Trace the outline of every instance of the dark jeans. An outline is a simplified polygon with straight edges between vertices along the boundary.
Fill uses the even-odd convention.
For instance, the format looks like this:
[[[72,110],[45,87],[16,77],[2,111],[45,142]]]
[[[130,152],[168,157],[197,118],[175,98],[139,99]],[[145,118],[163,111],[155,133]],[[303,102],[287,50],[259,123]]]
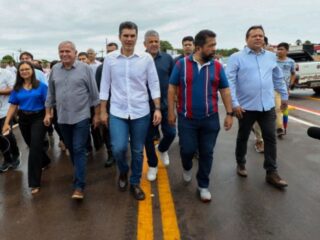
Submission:
[[[264,168],[268,171],[274,171],[277,169],[276,158],[276,138],[275,131],[276,125],[275,127],[276,121],[275,123],[276,117],[275,110],[273,107],[271,110],[262,112],[256,111],[247,111],[243,113],[243,118],[239,120],[239,128],[237,137],[236,154],[236,160],[238,164],[245,164],[246,162],[247,144],[252,127],[255,121],[257,121],[260,127],[262,132],[262,136],[264,140],[264,158],[265,156],[264,164]]]
[[[54,128],[56,131],[59,137],[59,140],[62,141],[63,141],[63,139],[60,128],[59,127],[59,123],[58,125],[57,118],[58,120],[57,111],[55,107],[54,109],[54,113],[52,121],[52,123],[54,127]]]
[[[66,145],[69,150],[72,163],[74,167],[74,189],[84,190],[85,186],[86,164],[87,159],[86,154],[86,146],[89,133],[90,124],[90,120],[89,118],[79,122],[75,124],[59,124],[60,129],[64,140]]]
[[[31,114],[25,114],[19,110],[18,117],[19,115],[19,126],[23,137],[25,141],[29,148],[28,167],[28,175],[29,187],[33,188],[36,187],[40,187],[41,183],[41,179],[42,167],[47,165],[50,163],[50,159],[47,155],[44,145],[44,138],[47,130],[43,122],[45,111],[41,111],[37,113]]]
[[[4,158],[4,162],[8,163],[12,163],[13,159],[12,157],[17,158],[19,155],[19,151],[15,137],[13,133],[13,131],[10,131],[9,135],[0,137],[0,149],[2,153]],[[5,118],[1,118],[0,121],[0,129],[2,132],[3,125],[5,121]]]
[[[119,118],[110,114],[110,129],[112,150],[113,156],[117,163],[121,175],[129,171],[129,167],[127,161],[126,154],[128,146],[128,140],[130,135],[131,160],[131,169],[130,184],[135,185],[140,184],[140,179],[142,174],[143,156],[143,150],[146,137],[149,125],[150,119],[150,115],[145,116],[137,119],[127,119]]]
[[[192,160],[197,150],[199,151],[199,158],[198,162],[199,166],[198,170],[197,175],[198,186],[202,188],[207,188],[209,185],[209,176],[211,171],[213,159],[213,152],[217,137],[220,130],[220,125],[218,112],[208,117],[201,119],[189,119],[182,115],[178,115],[178,132],[179,136],[180,152],[183,168],[186,170],[190,170],[193,164]]]
[[[160,142],[158,148],[160,152],[164,152],[168,150],[174,139],[176,134],[176,128],[169,125],[168,122],[167,115],[168,117],[167,111],[161,111],[162,113],[161,129],[163,134],[163,137]],[[148,160],[148,165],[151,167],[157,167],[158,163],[158,159],[156,153],[153,140],[154,136],[156,135],[158,130],[158,126],[154,126],[152,122],[152,118],[151,116],[148,132],[145,143],[146,153]],[[153,116],[153,113],[150,115]]]

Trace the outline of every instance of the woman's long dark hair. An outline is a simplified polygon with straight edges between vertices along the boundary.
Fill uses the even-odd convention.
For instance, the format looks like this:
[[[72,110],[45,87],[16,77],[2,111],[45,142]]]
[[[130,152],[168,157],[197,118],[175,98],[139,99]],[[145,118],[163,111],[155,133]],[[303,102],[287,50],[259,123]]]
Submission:
[[[26,64],[30,66],[32,70],[31,82],[32,84],[32,89],[34,89],[38,88],[39,84],[39,82],[36,78],[35,74],[35,70],[33,66],[30,62],[25,61],[21,61],[23,62],[20,62],[17,68],[17,73],[16,80],[15,84],[13,88],[15,91],[19,91],[23,86],[24,80],[21,76],[19,71],[21,66],[24,64]]]

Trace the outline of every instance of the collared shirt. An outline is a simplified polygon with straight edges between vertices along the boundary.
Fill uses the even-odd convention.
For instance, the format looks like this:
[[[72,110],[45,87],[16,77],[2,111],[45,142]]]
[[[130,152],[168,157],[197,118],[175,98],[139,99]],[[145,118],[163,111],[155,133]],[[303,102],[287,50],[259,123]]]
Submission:
[[[15,83],[15,75],[13,74],[8,70],[7,70],[0,68],[0,90],[3,90],[9,88],[13,88],[13,87]],[[0,95],[0,118],[5,118],[10,105],[8,101],[9,99],[9,95]]]
[[[179,89],[177,110],[179,114],[182,114],[188,118],[199,119],[207,117],[217,112],[218,112],[218,89],[227,88],[229,85],[222,65],[217,60],[211,60],[204,64],[199,66],[199,63],[193,59],[193,54],[177,61],[170,78],[170,84],[176,85]]]
[[[274,95],[274,89],[280,93],[283,100],[288,100],[288,94],[283,75],[282,70],[278,67],[275,54],[269,51],[262,49],[260,53],[256,53],[246,46],[242,51],[235,53],[229,58],[226,70],[231,92],[233,107],[241,106],[243,109],[251,111],[267,111],[275,106]]]
[[[40,81],[41,82],[42,82],[46,85],[48,85],[47,79],[45,75],[41,70],[37,69],[35,69],[35,71],[36,79]]]
[[[108,100],[110,87],[111,88],[110,111],[111,114],[120,118],[131,119],[137,119],[146,116],[150,112],[148,91],[147,88],[147,84],[153,99],[160,98],[160,91],[159,80],[154,62],[150,54],[148,53],[135,53],[129,57],[127,57],[121,54],[120,50],[109,53],[104,59],[101,82],[100,89],[100,100]]]
[[[95,106],[99,104],[99,95],[95,79],[92,70],[89,65],[76,60],[70,70],[63,67],[62,63],[57,63],[52,70],[49,79],[49,85],[48,94],[46,102],[46,107],[52,107],[56,106],[58,119],[58,123],[65,124],[75,124],[87,118],[90,118],[90,107]]]
[[[284,75],[284,79],[286,83],[287,87],[289,87],[292,74],[296,73],[295,72],[295,61],[292,59],[288,57],[284,60],[277,59],[278,66],[282,69]]]
[[[155,64],[157,72],[159,78],[161,94],[161,109],[167,109],[168,106],[167,99],[168,88],[170,76],[174,66],[174,63],[172,58],[169,54],[162,52],[158,52],[154,59]]]
[[[96,60],[95,61],[94,63],[90,63],[89,65],[93,71],[94,76],[95,76],[97,69],[102,63],[100,61]]]

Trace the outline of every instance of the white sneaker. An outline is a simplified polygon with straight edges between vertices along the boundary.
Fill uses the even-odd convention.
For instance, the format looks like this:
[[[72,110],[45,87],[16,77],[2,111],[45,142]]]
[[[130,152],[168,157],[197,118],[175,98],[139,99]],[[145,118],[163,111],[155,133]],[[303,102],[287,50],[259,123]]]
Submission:
[[[199,192],[201,201],[204,202],[210,202],[211,200],[211,194],[209,190],[207,189],[209,188],[202,188],[198,187]]]
[[[183,170],[183,178],[185,182],[191,182],[192,178],[192,169],[188,170],[187,172],[187,170]]]
[[[170,162],[169,158],[168,151],[162,152],[159,151],[160,158],[162,161],[164,165],[165,166],[169,166]]]
[[[158,168],[156,167],[149,167],[147,174],[147,179],[150,181],[154,181],[157,177]]]

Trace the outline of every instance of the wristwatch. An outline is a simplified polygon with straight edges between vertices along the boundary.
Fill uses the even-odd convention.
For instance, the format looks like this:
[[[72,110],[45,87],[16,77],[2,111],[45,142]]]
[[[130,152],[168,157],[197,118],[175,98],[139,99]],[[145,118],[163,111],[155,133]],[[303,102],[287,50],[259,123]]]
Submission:
[[[233,116],[234,116],[234,112],[227,112],[226,115]]]

